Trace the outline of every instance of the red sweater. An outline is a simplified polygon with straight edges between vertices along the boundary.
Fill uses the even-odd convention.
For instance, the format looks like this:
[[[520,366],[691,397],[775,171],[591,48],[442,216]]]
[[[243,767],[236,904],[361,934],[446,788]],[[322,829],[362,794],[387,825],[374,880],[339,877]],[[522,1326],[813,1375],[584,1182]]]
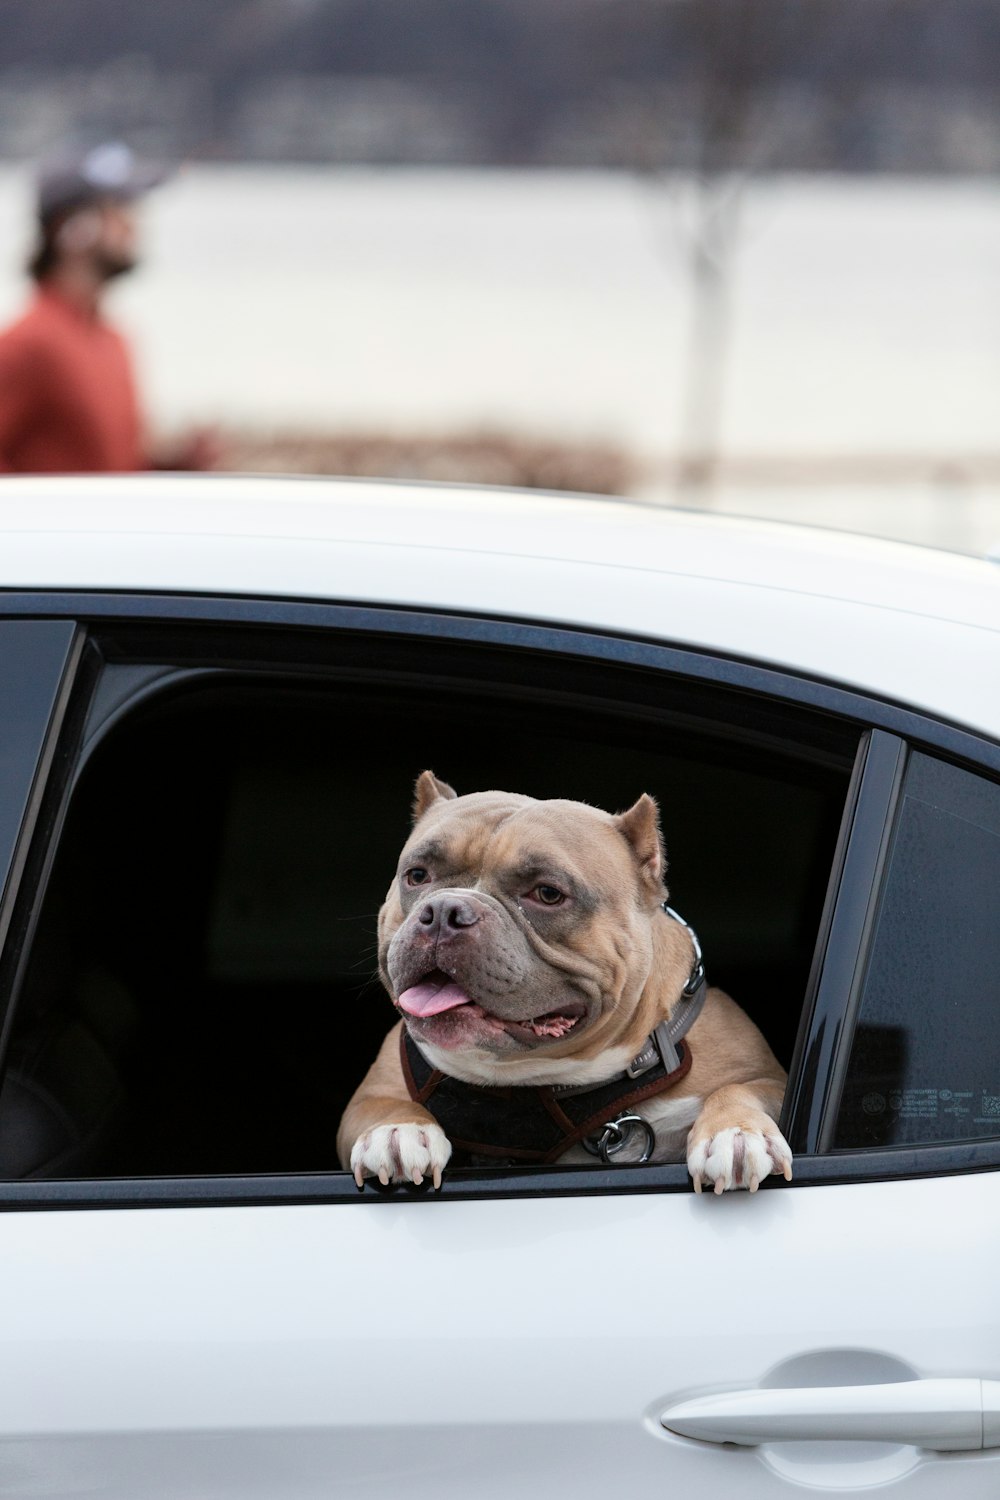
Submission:
[[[86,316],[52,290],[42,287],[24,315],[0,335],[0,471],[28,473],[130,472],[148,467],[142,452],[141,424],[129,352],[121,335],[97,316]]]

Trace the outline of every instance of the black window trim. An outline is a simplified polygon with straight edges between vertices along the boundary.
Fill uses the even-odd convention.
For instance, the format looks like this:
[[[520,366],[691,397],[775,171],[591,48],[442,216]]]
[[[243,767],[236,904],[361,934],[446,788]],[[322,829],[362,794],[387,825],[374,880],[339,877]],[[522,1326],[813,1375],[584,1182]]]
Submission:
[[[828,714],[857,727],[863,739],[814,968],[815,981],[806,1002],[784,1115],[795,1156],[795,1185],[800,1187],[981,1171],[1000,1167],[1000,1139],[879,1150],[818,1152],[828,1137],[853,1033],[853,1014],[889,826],[908,744],[923,748],[980,772],[1000,776],[1000,742],[850,688],[711,651],[579,628],[438,611],[292,600],[181,595],[0,593],[0,616],[73,618],[85,629],[107,624],[213,624],[347,630],[363,634],[405,634],[535,650],[651,668],[708,683],[739,688]],[[409,1187],[359,1191],[347,1173],[0,1182],[0,1212],[20,1208],[126,1207],[369,1201],[470,1199],[681,1191],[691,1187],[683,1163],[652,1167],[479,1170],[450,1174],[437,1194]],[[844,909],[838,890],[847,874],[856,885],[850,913]],[[22,882],[22,902],[43,876],[38,861]],[[66,766],[63,785],[47,788],[47,795],[63,804],[72,769]],[[761,1188],[783,1191],[784,1184],[772,1178]],[[86,652],[78,653],[78,672],[86,669]]]
[[[9,866],[6,870],[0,865],[0,955],[4,948],[10,925],[13,905],[19,888],[41,807],[44,790],[47,784],[76,677],[76,672],[84,645],[85,633],[76,622],[61,625],[62,636],[53,665],[57,665],[57,678],[53,683],[43,739]],[[56,664],[61,656],[61,665]]]
[[[742,688],[833,715],[864,728],[880,728],[981,771],[985,768],[1000,777],[1000,738],[919,711],[885,697],[779,667],[773,667],[727,652],[606,630],[444,609],[295,599],[170,593],[17,592],[0,590],[0,615],[75,619],[88,628],[125,620],[141,624],[215,624],[323,629],[337,627],[362,633],[432,636],[459,641],[547,650],[603,661],[651,667],[709,683]]]
[[[859,751],[814,957],[814,962],[783,1110],[784,1130],[794,1155],[827,1155],[831,1148],[849,1059],[880,890],[908,754],[907,742],[876,728],[866,735]]]
[[[685,1164],[674,1163],[659,1166],[610,1168],[581,1166],[554,1168],[486,1169],[446,1173],[440,1190],[406,1185],[386,1188],[370,1183],[360,1191],[348,1173],[267,1174],[208,1177],[21,1180],[0,1183],[0,1213],[22,1209],[156,1208],[160,1207],[261,1206],[308,1204],[470,1201],[532,1197],[605,1196],[692,1191]],[[935,1175],[962,1175],[1000,1168],[1000,1141],[967,1141],[927,1147],[845,1152],[796,1159],[792,1185],[773,1177],[761,1183],[760,1192],[799,1190],[820,1186],[871,1185]],[[714,1195],[702,1195],[707,1203]]]
[[[10,1038],[13,1013],[6,997],[17,992],[27,935],[33,924],[36,891],[44,887],[46,872],[54,854],[54,831],[61,818],[62,795],[52,796],[53,785],[58,793],[66,778],[75,737],[71,720],[72,708],[86,652],[86,630],[75,620],[64,643],[64,654],[59,680],[55,687],[47,724],[8,877],[0,893],[0,1083]]]

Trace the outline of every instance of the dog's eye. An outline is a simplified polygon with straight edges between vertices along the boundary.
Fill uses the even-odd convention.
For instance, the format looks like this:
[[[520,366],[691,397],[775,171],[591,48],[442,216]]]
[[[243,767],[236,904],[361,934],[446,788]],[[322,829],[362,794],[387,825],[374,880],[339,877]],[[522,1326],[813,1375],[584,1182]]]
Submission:
[[[416,866],[418,867],[412,867],[405,872],[404,879],[407,885],[412,886],[418,886],[427,882],[430,878],[429,871],[424,867]]]
[[[544,884],[538,884],[533,893],[542,905],[555,906],[561,904],[565,899],[564,893],[552,885]]]

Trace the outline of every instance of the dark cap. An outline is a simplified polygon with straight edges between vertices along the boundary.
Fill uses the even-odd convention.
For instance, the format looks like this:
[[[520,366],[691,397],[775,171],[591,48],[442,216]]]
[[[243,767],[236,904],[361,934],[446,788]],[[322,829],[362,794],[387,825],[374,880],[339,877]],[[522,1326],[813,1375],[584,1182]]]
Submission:
[[[138,160],[128,146],[119,142],[106,142],[82,151],[55,156],[42,163],[36,175],[37,209],[39,220],[43,223],[58,215],[105,198],[127,201],[144,194],[164,181],[170,174],[167,168]]]

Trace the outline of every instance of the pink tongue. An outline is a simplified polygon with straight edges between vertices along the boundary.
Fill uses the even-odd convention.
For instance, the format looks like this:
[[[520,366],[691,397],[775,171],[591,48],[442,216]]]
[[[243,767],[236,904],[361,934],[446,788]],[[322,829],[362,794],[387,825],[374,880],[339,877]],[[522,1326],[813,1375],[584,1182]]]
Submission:
[[[398,1003],[403,1010],[414,1016],[430,1016],[469,1002],[469,996],[454,983],[436,983],[432,981],[426,981],[409,988],[399,996]]]

